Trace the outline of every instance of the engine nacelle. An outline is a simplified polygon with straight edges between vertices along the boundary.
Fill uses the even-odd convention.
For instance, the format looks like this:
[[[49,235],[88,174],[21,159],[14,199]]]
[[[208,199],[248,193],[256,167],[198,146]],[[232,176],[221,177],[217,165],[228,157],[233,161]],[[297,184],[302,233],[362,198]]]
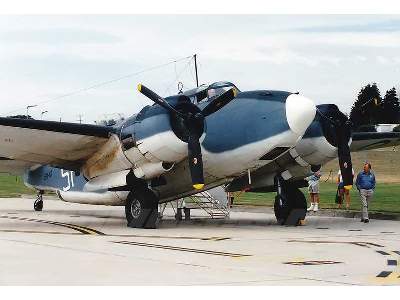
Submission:
[[[159,176],[164,173],[169,171],[174,167],[174,163],[158,162],[156,163],[149,163],[139,166],[133,170],[134,174],[137,178],[148,179],[154,178]]]
[[[126,157],[137,165],[141,165],[150,162],[150,163],[167,162],[176,163],[184,159],[187,155],[187,144],[178,138],[173,131],[171,127],[170,118],[167,113],[151,116],[147,109],[140,113],[133,124],[129,124],[122,129],[121,137]]]
[[[308,128],[301,141],[296,145],[295,150],[303,160],[312,165],[322,165],[333,159],[338,157],[338,144],[341,143],[338,136],[338,126],[346,126],[344,121],[348,118],[340,111],[336,105],[332,104],[323,104],[316,106],[320,112]],[[346,140],[348,140],[348,144],[350,145],[352,141],[351,136],[351,129],[345,127],[344,132]]]
[[[117,192],[108,191],[102,192],[92,192],[70,191],[65,192],[58,189],[57,193],[58,197],[63,201],[67,202],[83,204],[99,205],[120,206],[124,206],[129,192],[123,192],[125,191]]]
[[[337,148],[329,143],[323,135],[319,137],[314,137],[304,138],[300,140],[294,149],[298,153],[299,157],[307,163],[311,165],[320,165],[324,164],[337,157]]]

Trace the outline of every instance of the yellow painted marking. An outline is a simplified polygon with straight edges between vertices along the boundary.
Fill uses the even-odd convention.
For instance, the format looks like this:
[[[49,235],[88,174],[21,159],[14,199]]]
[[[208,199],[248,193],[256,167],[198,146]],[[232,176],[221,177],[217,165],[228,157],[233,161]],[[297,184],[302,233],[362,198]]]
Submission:
[[[64,227],[72,229],[80,232],[84,234],[99,235],[103,235],[105,234],[101,232],[90,228],[67,223],[52,221],[37,219],[20,217],[0,216],[0,218],[5,218],[9,219],[25,221],[41,223]]]
[[[373,281],[374,282],[376,282],[380,284],[399,284],[400,282],[400,273],[395,271],[386,277],[375,277]]]
[[[233,93],[234,97],[236,97],[238,93],[238,90],[235,88],[233,88]]]
[[[142,86],[142,84],[138,84],[137,88],[139,92],[141,92]]]

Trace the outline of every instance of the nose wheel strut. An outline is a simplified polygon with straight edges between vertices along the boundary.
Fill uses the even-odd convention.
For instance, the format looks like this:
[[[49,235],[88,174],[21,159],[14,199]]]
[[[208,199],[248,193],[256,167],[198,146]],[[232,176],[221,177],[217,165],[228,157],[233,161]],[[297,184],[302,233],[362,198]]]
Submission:
[[[280,176],[275,176],[275,185],[277,193],[276,198],[275,196],[274,210],[277,221],[280,225],[288,225],[295,226],[300,224],[304,220],[306,215],[307,203],[304,195],[299,189],[292,184],[286,181]]]
[[[34,203],[34,210],[37,211],[42,211],[43,207],[43,193],[45,193],[41,190],[39,190],[37,194],[37,197]]]

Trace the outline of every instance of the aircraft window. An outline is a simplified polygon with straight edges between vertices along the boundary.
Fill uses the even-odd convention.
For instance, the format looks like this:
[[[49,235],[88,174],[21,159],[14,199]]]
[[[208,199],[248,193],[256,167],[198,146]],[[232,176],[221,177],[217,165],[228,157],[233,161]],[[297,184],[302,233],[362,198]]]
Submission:
[[[197,88],[186,91],[184,94],[185,95],[189,97],[193,103],[198,102],[200,102],[204,100],[210,100],[232,88],[236,88],[239,92],[239,90],[233,83],[227,82],[217,82],[207,86],[208,85],[203,85]]]
[[[216,97],[233,88],[235,88],[239,91],[236,86],[232,83],[228,82],[217,82],[210,85],[207,91],[207,96],[208,100],[210,100]]]

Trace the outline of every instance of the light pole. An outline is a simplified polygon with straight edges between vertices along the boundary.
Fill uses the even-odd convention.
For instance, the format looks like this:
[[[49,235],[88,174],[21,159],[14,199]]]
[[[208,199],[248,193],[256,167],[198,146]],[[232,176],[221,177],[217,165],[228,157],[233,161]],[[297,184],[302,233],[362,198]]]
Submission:
[[[42,111],[41,114],[41,121],[43,119],[43,115],[47,113],[48,113],[47,109],[46,111]]]
[[[28,105],[26,108],[26,116],[28,119],[29,115],[29,109],[32,108],[37,107],[37,105]]]

